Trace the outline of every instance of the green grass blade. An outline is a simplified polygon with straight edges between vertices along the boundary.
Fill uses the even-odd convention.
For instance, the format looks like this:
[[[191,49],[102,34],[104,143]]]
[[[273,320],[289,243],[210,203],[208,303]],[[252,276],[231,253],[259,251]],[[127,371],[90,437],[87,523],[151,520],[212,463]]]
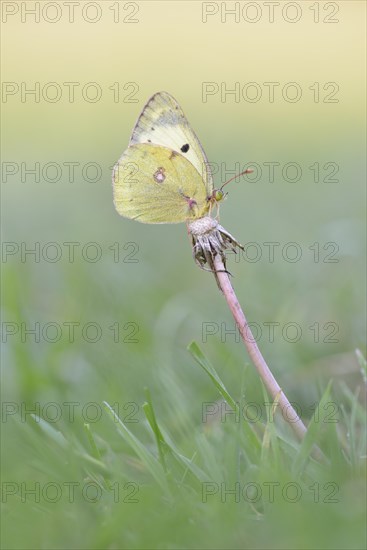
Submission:
[[[148,452],[144,446],[130,431],[107,402],[102,402],[109,416],[116,426],[118,432],[121,436],[124,439],[145,465],[147,469],[162,488],[166,491],[168,491],[168,486],[160,464],[150,452]]]
[[[356,349],[355,352],[360,368],[360,371],[364,382],[367,386],[367,361],[362,352],[358,349]]]
[[[197,466],[188,458],[181,454],[165,433],[164,435],[158,425],[152,403],[149,390],[146,390],[147,403],[144,403],[143,410],[151,427],[156,439],[160,459],[165,472],[167,471],[164,455],[168,450],[174,458],[185,470],[183,478],[186,476],[187,471],[190,471],[199,482],[210,481],[210,478]]]
[[[231,396],[214,368],[202,352],[196,342],[192,342],[187,348],[195,360],[208,375],[219,392],[228,404],[235,412],[237,417],[240,418],[241,411],[238,405]],[[258,453],[261,449],[261,443],[257,435],[250,424],[246,420],[243,424],[248,443],[248,448]]]
[[[101,460],[101,456],[90,428],[90,424],[85,423],[84,425],[84,429],[86,433],[91,450],[92,456],[96,459],[100,461]]]
[[[322,427],[325,426],[325,417],[330,414],[327,405],[330,400],[332,381],[330,381],[327,386],[318,405],[316,408],[308,426],[306,434],[301,444],[297,455],[293,464],[293,471],[296,476],[305,469],[306,464],[310,457],[313,446],[316,445],[318,437]]]
[[[165,460],[165,448],[164,450],[165,441],[163,436],[158,426],[152,402],[150,393],[147,387],[145,391],[147,402],[143,404],[142,408],[145,415],[154,434],[156,440],[159,457],[161,463],[164,471],[167,472],[167,468]]]
[[[239,414],[239,408],[237,403],[233,399],[225,387],[223,383],[214,368],[209,362],[200,349],[196,342],[192,342],[187,348],[191,354],[197,362],[204,370],[207,373],[219,392],[230,406],[234,410]]]
[[[46,421],[40,417],[33,414],[30,414],[34,421],[47,436],[59,445],[64,448],[69,445],[68,441],[67,441],[61,431],[58,430],[51,425]]]
[[[268,415],[267,421],[263,438],[261,457],[261,461],[268,464],[272,462],[275,469],[279,463],[280,459],[280,453],[278,441],[278,437],[276,432],[275,417],[277,407],[281,396],[281,391],[276,396],[273,402]],[[265,388],[262,384],[264,399],[264,403],[269,403],[269,398]]]

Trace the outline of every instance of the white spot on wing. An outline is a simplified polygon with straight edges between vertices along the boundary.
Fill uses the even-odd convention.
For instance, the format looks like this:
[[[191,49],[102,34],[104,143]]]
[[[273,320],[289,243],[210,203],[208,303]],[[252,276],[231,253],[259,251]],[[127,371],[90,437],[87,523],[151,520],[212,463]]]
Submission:
[[[163,183],[166,178],[165,174],[165,170],[163,167],[159,167],[155,173],[153,175],[154,178],[157,183]]]

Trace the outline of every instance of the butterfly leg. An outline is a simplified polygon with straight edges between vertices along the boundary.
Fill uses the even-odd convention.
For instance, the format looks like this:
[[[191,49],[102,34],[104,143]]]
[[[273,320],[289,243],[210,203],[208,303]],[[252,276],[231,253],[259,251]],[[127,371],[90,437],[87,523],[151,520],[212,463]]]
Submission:
[[[196,206],[197,208],[197,201],[193,198],[189,197],[183,193],[183,192],[180,188],[179,192],[182,197],[184,197],[187,202],[189,209],[189,210],[193,210]]]

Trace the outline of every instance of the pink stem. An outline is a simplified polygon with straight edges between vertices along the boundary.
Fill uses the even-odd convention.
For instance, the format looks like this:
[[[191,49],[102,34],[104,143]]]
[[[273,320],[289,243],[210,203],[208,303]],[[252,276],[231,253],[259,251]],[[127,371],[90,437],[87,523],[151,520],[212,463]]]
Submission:
[[[299,417],[274,377],[260,351],[234,291],[222,260],[218,253],[214,258],[214,264],[218,280],[222,291],[225,297],[241,335],[249,355],[259,374],[267,390],[274,400],[279,395],[279,406],[283,414],[283,418],[288,422],[299,439],[302,440],[307,432],[307,428]]]

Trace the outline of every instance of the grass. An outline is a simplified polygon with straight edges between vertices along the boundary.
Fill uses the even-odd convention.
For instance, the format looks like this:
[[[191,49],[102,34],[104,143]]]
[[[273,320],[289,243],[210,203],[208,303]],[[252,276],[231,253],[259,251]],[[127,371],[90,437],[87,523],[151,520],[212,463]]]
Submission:
[[[2,548],[261,548],[365,548],[365,462],[366,456],[365,361],[360,351],[346,358],[335,347],[330,357],[322,346],[319,354],[333,363],[340,353],[345,372],[353,366],[351,374],[330,376],[326,367],[310,380],[302,366],[293,377],[302,381],[295,390],[288,376],[282,380],[303,410],[303,417],[309,428],[304,442],[298,442],[274,405],[263,406],[270,401],[251,366],[243,362],[244,353],[239,344],[210,340],[209,344],[192,342],[186,350],[181,341],[191,333],[186,323],[185,300],[173,295],[166,298],[166,310],[159,313],[152,333],[145,332],[142,315],[139,343],[114,343],[109,332],[94,345],[79,338],[74,346],[64,337],[55,344],[10,338],[10,348],[5,350],[3,380],[8,389],[3,410]],[[16,273],[7,265],[5,275],[11,278],[12,293],[7,294],[5,306],[9,319],[19,322],[28,315],[21,304],[31,297],[34,274]],[[104,279],[88,277],[89,295],[96,297],[90,311],[99,311],[97,318],[103,328],[105,293]],[[124,322],[135,319],[133,299],[124,302]],[[83,302],[85,290],[83,278],[76,278],[72,290]],[[326,460],[318,462],[310,456],[311,446],[319,445]],[[302,343],[286,359],[298,354],[298,365],[307,351]],[[118,310],[123,306],[119,298],[110,308]],[[20,286],[20,276],[30,284]],[[150,288],[151,304],[156,299]],[[143,288],[141,301],[147,297]],[[68,297],[67,309],[73,301]]]

